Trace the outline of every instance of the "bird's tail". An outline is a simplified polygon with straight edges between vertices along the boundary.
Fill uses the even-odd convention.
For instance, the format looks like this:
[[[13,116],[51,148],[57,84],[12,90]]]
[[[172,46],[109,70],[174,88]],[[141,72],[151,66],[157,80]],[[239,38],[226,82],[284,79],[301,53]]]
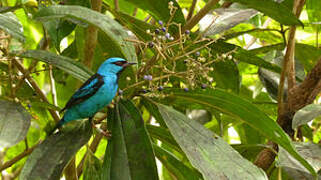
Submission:
[[[48,136],[52,135],[55,131],[61,127],[62,127],[62,126],[65,122],[63,117],[55,126],[48,134]]]

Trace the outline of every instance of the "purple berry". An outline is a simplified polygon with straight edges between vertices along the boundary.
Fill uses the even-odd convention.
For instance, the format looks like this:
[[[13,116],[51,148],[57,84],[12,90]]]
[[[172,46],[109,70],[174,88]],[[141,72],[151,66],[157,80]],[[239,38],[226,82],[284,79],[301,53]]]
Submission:
[[[123,94],[123,90],[119,89],[118,93],[120,94],[118,95],[122,95]]]
[[[167,39],[171,39],[169,38],[171,37],[169,33],[166,33],[165,36]]]
[[[185,34],[189,35],[191,33],[189,32],[191,31],[187,30],[186,29]]]
[[[160,30],[159,29],[155,29],[155,34],[159,34],[160,32]]]
[[[202,84],[201,87],[202,89],[206,89],[207,85],[208,84]]]
[[[142,91],[144,94],[148,92],[147,90],[143,89]]]
[[[151,81],[153,79],[152,75],[148,75],[147,77],[148,79],[147,80]]]
[[[30,110],[31,107],[31,104],[27,104],[27,106]]]
[[[188,88],[184,88],[184,91],[187,92],[190,90]]]
[[[160,20],[158,21],[159,25],[161,25],[162,27],[163,23],[161,20]]]
[[[144,80],[148,80],[148,75],[144,75],[143,78]]]
[[[164,32],[166,32],[166,28],[164,27],[163,27],[160,29]]]
[[[148,45],[149,48],[153,48],[154,47],[154,43],[153,42],[149,42]]]
[[[161,91],[165,88],[163,86],[159,86],[158,89],[160,91]]]
[[[200,52],[198,50],[195,54],[196,56],[200,56]]]

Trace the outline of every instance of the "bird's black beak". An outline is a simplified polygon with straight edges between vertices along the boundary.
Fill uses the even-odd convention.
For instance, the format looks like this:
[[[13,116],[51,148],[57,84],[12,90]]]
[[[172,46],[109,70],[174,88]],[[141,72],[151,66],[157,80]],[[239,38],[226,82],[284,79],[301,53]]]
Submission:
[[[137,64],[138,63],[134,63],[128,62],[122,65],[123,69],[124,68],[131,65]]]

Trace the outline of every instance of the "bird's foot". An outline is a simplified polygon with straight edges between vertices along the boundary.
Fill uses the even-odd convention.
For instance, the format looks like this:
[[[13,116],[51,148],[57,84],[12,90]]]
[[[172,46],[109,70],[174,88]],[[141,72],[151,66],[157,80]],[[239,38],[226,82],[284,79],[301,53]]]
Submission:
[[[111,132],[107,130],[105,131],[102,130],[101,132],[107,139],[111,139],[112,135],[112,133]]]

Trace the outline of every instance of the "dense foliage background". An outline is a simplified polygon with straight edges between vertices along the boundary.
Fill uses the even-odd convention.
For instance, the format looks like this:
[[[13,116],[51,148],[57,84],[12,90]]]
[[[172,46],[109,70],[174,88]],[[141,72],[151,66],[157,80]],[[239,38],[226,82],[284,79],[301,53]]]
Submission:
[[[319,33],[321,18],[321,1],[317,0],[176,0],[39,0],[0,0],[0,161],[1,179],[69,179],[221,179],[316,179],[321,167],[321,150],[319,144],[321,139],[319,94],[321,86],[321,50],[319,46]],[[119,81],[120,89],[117,96],[109,107],[96,114],[93,127],[86,119],[66,124],[59,132],[51,136],[46,136],[61,116],[58,112],[81,84],[93,74],[105,59],[116,56],[124,58],[130,62],[137,62],[137,66],[123,72]],[[107,131],[113,135],[109,138],[105,136]]]

